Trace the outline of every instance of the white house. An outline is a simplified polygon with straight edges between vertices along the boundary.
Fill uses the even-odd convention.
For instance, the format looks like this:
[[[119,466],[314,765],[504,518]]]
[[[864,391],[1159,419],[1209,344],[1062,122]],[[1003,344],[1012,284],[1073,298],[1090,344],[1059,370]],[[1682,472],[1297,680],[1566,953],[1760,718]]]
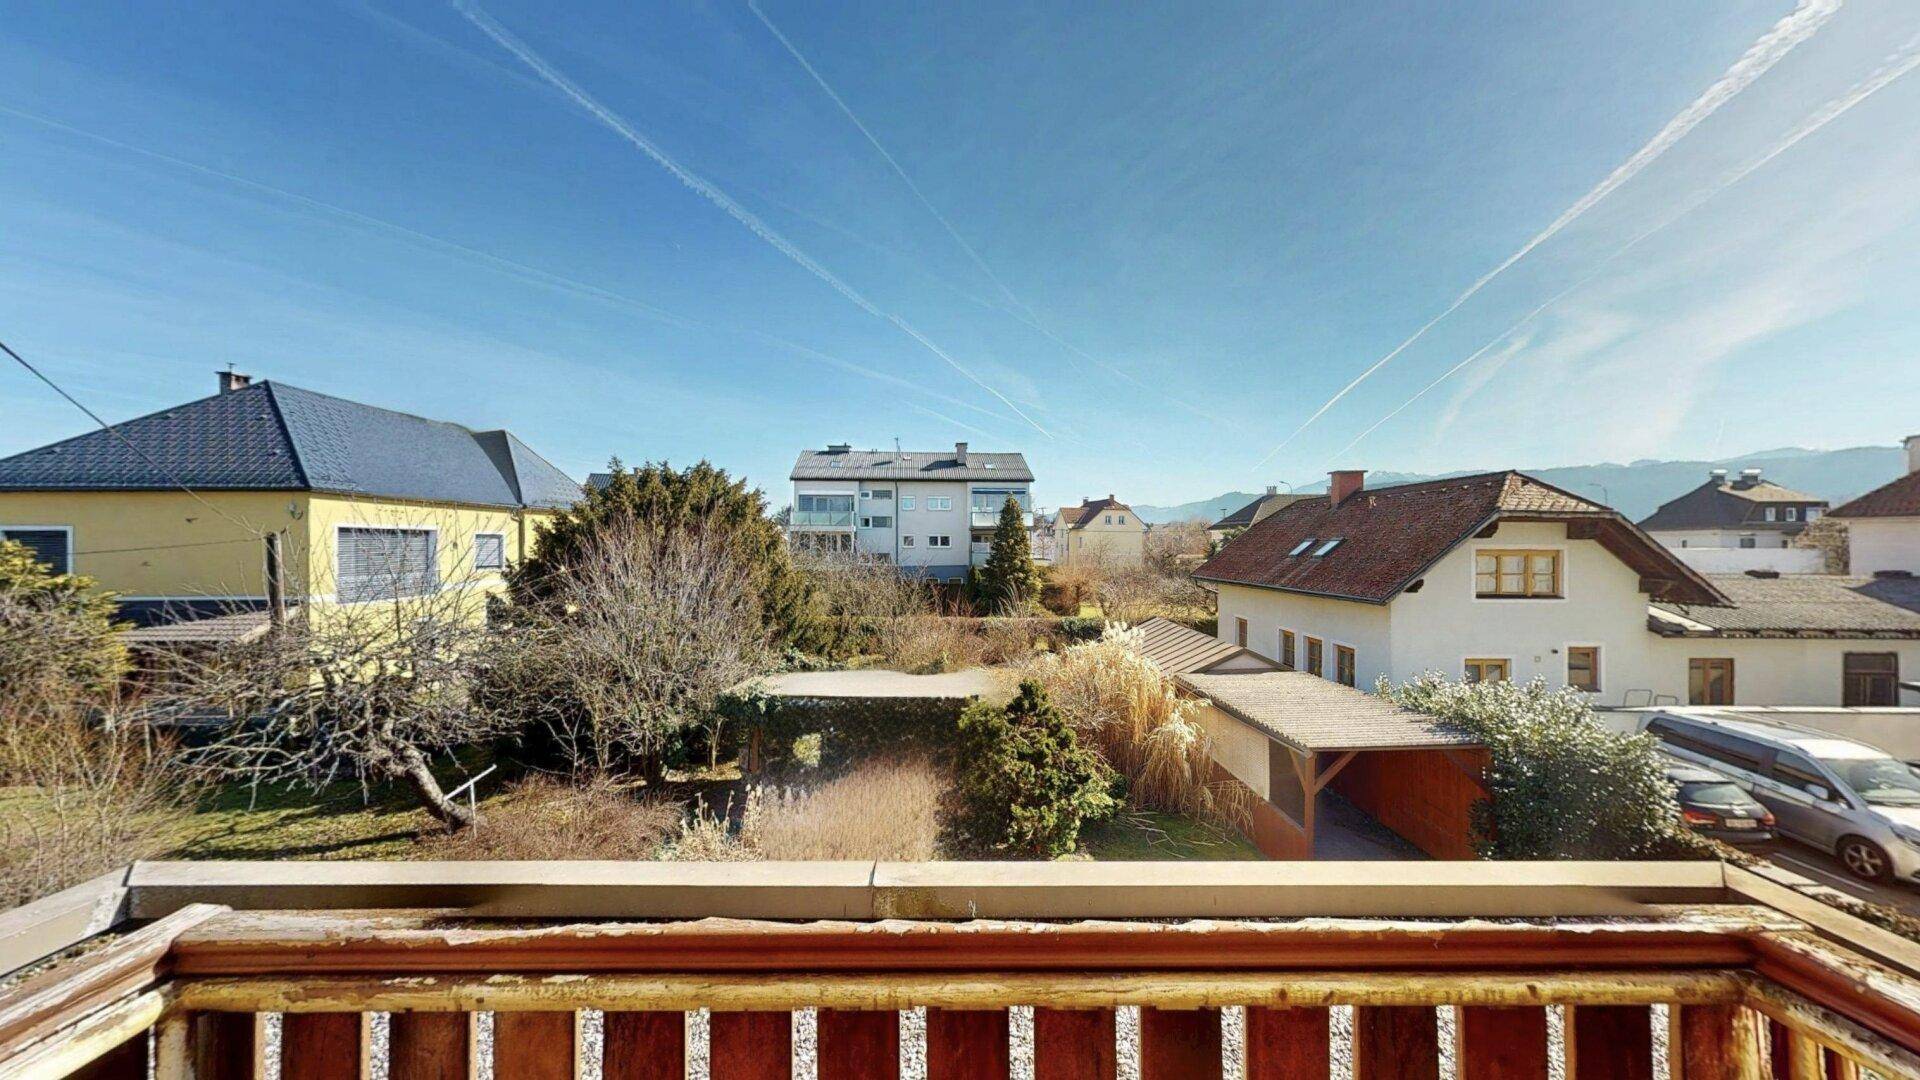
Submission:
[[[1194,573],[1218,588],[1219,635],[1292,667],[1352,685],[1369,686],[1381,675],[1399,682],[1431,669],[1459,678],[1544,679],[1587,690],[1598,704],[1900,704],[1900,671],[1920,671],[1920,589],[1910,582],[1819,575],[1701,574],[1611,509],[1516,472],[1500,472],[1368,490],[1359,471],[1335,472],[1330,494],[1297,502],[1257,523]]]
[[[1035,528],[1036,554],[1044,552],[1046,561],[1059,565],[1088,564],[1114,567],[1139,566],[1144,562],[1146,526],[1132,509],[1110,494],[1104,500],[1084,499],[1079,506],[1062,508]]]
[[[1818,549],[1793,547],[1794,538],[1827,511],[1828,501],[1763,479],[1760,468],[1748,468],[1732,479],[1724,468],[1711,470],[1707,482],[1660,506],[1656,512],[1638,523],[1640,528],[1662,544],[1678,552],[1681,560],[1705,572],[1740,572],[1748,570],[1772,570],[1788,573],[1820,573],[1824,568],[1824,553]]]
[[[1021,453],[975,453],[962,441],[951,451],[854,451],[848,443],[802,452],[793,468],[794,501],[788,532],[791,544],[856,551],[893,562],[905,572],[953,584],[965,581],[972,567],[985,563],[989,540],[1009,497],[1021,507],[1023,527],[1032,527],[1031,472]]]
[[[1268,485],[1264,494],[1236,510],[1223,516],[1208,526],[1209,536],[1216,541],[1223,541],[1296,501],[1311,497],[1292,493],[1280,494],[1277,485]]]
[[[1831,515],[1846,522],[1848,533],[1850,572],[1859,575],[1920,575],[1920,434],[1906,438],[1907,474],[1835,509]]]

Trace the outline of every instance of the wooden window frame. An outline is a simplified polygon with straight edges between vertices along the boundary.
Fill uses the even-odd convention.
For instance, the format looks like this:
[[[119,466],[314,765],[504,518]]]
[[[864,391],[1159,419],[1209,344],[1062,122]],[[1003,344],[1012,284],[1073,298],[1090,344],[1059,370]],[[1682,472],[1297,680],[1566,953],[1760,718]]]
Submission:
[[[1890,650],[1848,651],[1842,654],[1842,707],[1872,707],[1898,706],[1900,694],[1899,665],[1899,652]],[[1875,706],[1870,701],[1852,700],[1857,696],[1872,697],[1872,695],[1855,695],[1853,691],[1855,678],[1866,679],[1885,678],[1890,680],[1892,685],[1891,701]],[[1850,663],[1856,658],[1886,658],[1892,660],[1890,671],[1856,673],[1850,669]]]
[[[1357,680],[1357,654],[1354,647],[1335,643],[1334,647],[1335,657],[1335,681],[1343,686],[1355,687]]]
[[[1557,548],[1486,548],[1473,549],[1473,589],[1475,598],[1482,600],[1565,600],[1566,550]],[[1499,562],[1501,558],[1515,556],[1526,559],[1525,568],[1522,574],[1523,588],[1520,592],[1500,592],[1501,572]],[[1533,591],[1534,573],[1531,562],[1537,556],[1552,559],[1553,583],[1551,592],[1542,593]],[[1483,591],[1480,584],[1479,559],[1489,556],[1495,560],[1492,591]]]
[[[1307,635],[1304,640],[1305,644],[1304,652],[1305,670],[1312,675],[1324,677],[1325,643],[1322,639]]]
[[[1298,659],[1298,641],[1295,632],[1281,627],[1278,632],[1279,636],[1279,654],[1277,658],[1283,670],[1296,670]]]
[[[1588,693],[1601,693],[1603,684],[1602,657],[1601,647],[1596,645],[1568,645],[1566,649],[1567,684]],[[1584,652],[1590,654],[1591,685],[1580,685],[1573,680],[1573,661],[1575,654]]]
[[[1242,648],[1247,647],[1249,639],[1249,621],[1244,617],[1235,617],[1235,645]]]
[[[1693,706],[1730,706],[1736,703],[1736,665],[1733,657],[1690,657],[1688,667],[1688,705]],[[1726,701],[1705,701],[1708,684],[1706,673],[1715,665],[1724,665],[1725,673]],[[1696,671],[1701,672],[1700,694],[1696,694],[1694,684]]]
[[[1494,681],[1512,681],[1512,658],[1480,657],[1468,657],[1463,660],[1463,680],[1469,672],[1474,672],[1477,677],[1469,681],[1477,682]],[[1502,675],[1499,680],[1488,680],[1485,676],[1485,668],[1492,665],[1498,665]]]

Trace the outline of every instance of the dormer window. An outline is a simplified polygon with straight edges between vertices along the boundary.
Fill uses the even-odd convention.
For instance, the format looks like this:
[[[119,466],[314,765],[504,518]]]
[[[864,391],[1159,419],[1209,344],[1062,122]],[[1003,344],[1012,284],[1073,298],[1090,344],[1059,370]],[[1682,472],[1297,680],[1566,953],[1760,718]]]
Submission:
[[[1313,557],[1318,558],[1326,556],[1334,550],[1343,542],[1343,538],[1337,537],[1326,541],[1317,548],[1313,553]]]
[[[1289,556],[1299,556],[1312,548],[1316,541],[1316,538],[1309,537],[1301,542],[1289,552]]]

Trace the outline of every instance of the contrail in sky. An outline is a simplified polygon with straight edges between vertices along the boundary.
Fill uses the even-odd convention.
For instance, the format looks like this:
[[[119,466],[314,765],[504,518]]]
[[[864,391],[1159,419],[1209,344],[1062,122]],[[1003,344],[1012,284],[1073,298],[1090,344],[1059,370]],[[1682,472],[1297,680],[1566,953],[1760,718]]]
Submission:
[[[1605,259],[1594,271],[1532,310],[1363,431],[1333,455],[1338,460],[1379,428],[1456,374],[1474,363],[1499,343],[1517,333],[1569,295],[1592,282],[1619,257],[1686,216],[1901,77],[1920,67],[1920,34],[1890,55],[1880,67],[1841,95],[1825,103],[1764,154],[1721,179],[1676,212],[1632,238]]]
[[[1479,278],[1428,322],[1344,386],[1258,462],[1262,466],[1342,399],[1525,256],[1564,229],[1648,166],[1707,118],[1751,85],[1799,45],[1812,38],[1840,8],[1845,0],[1803,0],[1761,37],[1711,86],[1671,120],[1643,146],[1545,228],[1496,267]]]
[[[906,379],[837,357],[773,334],[741,327],[720,327],[682,316],[629,296],[573,278],[254,179],[106,136],[31,112],[0,104],[0,112],[82,139],[219,180],[410,241],[428,249],[481,262],[512,276],[560,291],[594,299],[631,310],[657,322],[695,331],[731,333],[764,341],[813,360],[859,376],[923,394],[927,397],[1003,420],[1012,420],[1001,413],[934,391]]]
[[[887,312],[823,266],[710,181],[687,169],[616,113],[598,101],[469,0],[454,0],[453,7],[466,19],[603,124],[658,163],[691,190],[711,202],[772,247],[874,317],[887,321],[922,345],[964,377],[994,397],[1048,439],[1054,437],[1003,393],[991,386],[897,315]]]

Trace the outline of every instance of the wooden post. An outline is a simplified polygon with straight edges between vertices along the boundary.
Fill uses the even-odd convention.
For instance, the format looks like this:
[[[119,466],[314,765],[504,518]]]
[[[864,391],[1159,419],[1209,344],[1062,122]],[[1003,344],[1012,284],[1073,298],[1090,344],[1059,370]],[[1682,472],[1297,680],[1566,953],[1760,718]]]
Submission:
[[[1112,1009],[1065,1009],[1036,1007],[1034,1011],[1034,1058],[1035,1080],[1114,1080],[1117,1068],[1116,1016]]]
[[[683,1080],[685,1073],[685,1013],[674,1011],[608,1012],[604,1014],[603,1080]]]
[[[817,1013],[817,1067],[819,1080],[891,1080],[899,1076],[899,1014],[894,1011],[870,1011],[819,1009]]]
[[[1220,1013],[1218,1009],[1167,1010],[1142,1007],[1140,1014],[1140,1080],[1198,1080],[1221,1077],[1222,1065]]]
[[[1545,1009],[1536,1007],[1456,1007],[1455,1039],[1459,1080],[1546,1080],[1548,1073],[1548,1035]]]
[[[495,1080],[573,1080],[578,1073],[578,1014],[574,1012],[528,1012],[513,1011],[494,1013],[493,1050]]]
[[[389,1080],[468,1080],[472,1076],[477,1019],[474,1013],[396,1013],[391,1014],[389,1022]]]
[[[270,623],[277,630],[285,625],[287,612],[286,607],[285,575],[280,533],[274,532],[265,535],[265,560],[266,586]]]
[[[1738,1005],[1671,1006],[1673,1030],[1669,1053],[1674,1080],[1763,1080],[1759,1030],[1753,1013]]]
[[[281,1080],[361,1080],[369,1075],[369,1013],[290,1013],[283,1016],[281,1039]]]
[[[1388,1006],[1384,1007],[1356,1007],[1354,1012],[1353,1080],[1439,1080],[1437,1017],[1434,1008],[1422,1006]]]
[[[927,1080],[1007,1080],[1010,1068],[1009,1016],[1005,1009],[962,1010],[929,1008],[926,1020],[926,1060]]]
[[[1246,1011],[1246,1080],[1327,1080],[1330,1074],[1330,1017],[1328,1009],[1315,1007],[1283,1008],[1248,1007]]]
[[[717,1012],[710,1013],[710,1080],[789,1080],[791,1074],[792,1020],[789,1012]]]
[[[1564,1029],[1569,1080],[1652,1080],[1653,1072],[1651,1009],[1646,1006],[1583,1006],[1566,1006]]]

